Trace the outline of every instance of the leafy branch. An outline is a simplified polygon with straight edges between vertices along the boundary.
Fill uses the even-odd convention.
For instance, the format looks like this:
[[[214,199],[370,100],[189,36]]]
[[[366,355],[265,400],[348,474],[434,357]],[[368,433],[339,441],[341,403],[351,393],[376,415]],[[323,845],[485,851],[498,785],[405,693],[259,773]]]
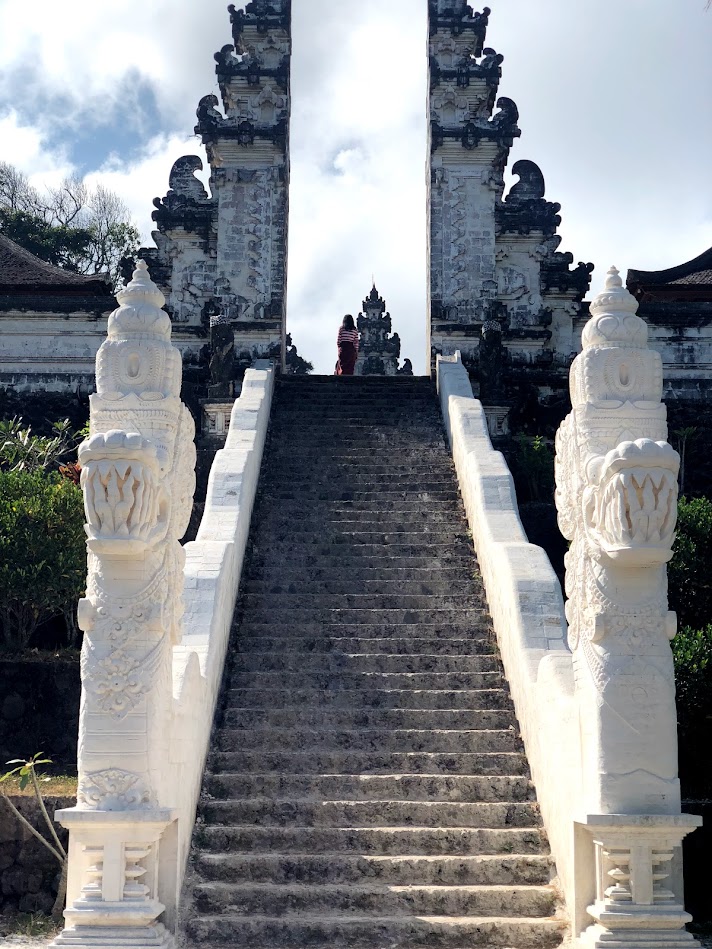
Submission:
[[[43,752],[39,752],[28,759],[12,759],[5,764],[18,765],[0,777],[0,785],[14,777],[19,778],[19,788],[23,792],[30,783],[53,842],[48,841],[19,810],[9,796],[5,787],[0,787],[0,793],[16,817],[25,828],[50,851],[60,864],[61,872],[59,887],[51,915],[55,921],[61,921],[66,893],[68,861],[66,852],[57,834],[44,802],[36,769],[40,765],[53,763],[51,759],[42,757]]]

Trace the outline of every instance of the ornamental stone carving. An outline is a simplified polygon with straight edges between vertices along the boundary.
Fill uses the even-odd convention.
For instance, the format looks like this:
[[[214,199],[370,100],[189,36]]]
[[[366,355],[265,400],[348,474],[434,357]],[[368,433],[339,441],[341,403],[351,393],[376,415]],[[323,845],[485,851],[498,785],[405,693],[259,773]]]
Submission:
[[[566,558],[566,608],[581,739],[582,779],[581,822],[591,835],[590,863],[596,867],[596,898],[587,911],[595,922],[581,937],[581,946],[628,945],[696,945],[683,928],[688,919],[680,898],[660,884],[669,874],[672,850],[695,825],[696,819],[680,815],[674,677],[670,640],[675,632],[675,616],[668,611],[666,565],[671,556],[677,509],[678,456],[668,443],[660,355],[647,347],[647,326],[637,315],[637,301],[624,289],[617,269],[610,268],[604,290],[591,305],[591,317],[583,332],[583,351],[573,362],[570,381],[572,410],[559,429],[556,441],[556,500],[561,531],[571,543]]]
[[[102,946],[106,949],[129,945],[173,949],[173,937],[157,920],[166,907],[158,900],[158,859],[161,836],[177,814],[169,745],[174,715],[172,684],[173,647],[181,638],[184,554],[180,542],[190,518],[195,481],[194,425],[187,409],[180,401],[181,358],[171,341],[171,320],[163,310],[164,296],[151,280],[145,263],[140,260],[130,283],[116,295],[119,305],[108,320],[108,336],[97,354],[97,391],[90,399],[90,435],[78,449],[87,523],[88,572],[86,596],[78,603],[78,621],[84,633],[81,661],[82,694],[79,733],[77,806],[59,813],[59,819],[70,831],[67,926],[55,941],[55,946]]]
[[[138,795],[123,796],[122,809],[161,801],[164,789],[147,753],[154,740],[160,748],[165,742],[164,722],[170,708],[170,648],[181,638],[183,551],[178,541],[186,529],[194,487],[194,427],[189,412],[180,402],[181,356],[170,341],[171,323],[162,307],[164,297],[150,279],[146,265],[140,261],[130,284],[116,295],[120,306],[109,318],[108,335],[97,356],[97,393],[91,397],[90,435],[79,448],[87,526],[89,569],[86,597],[79,603],[78,618],[85,635],[82,657],[83,707],[80,725],[79,766],[80,782],[97,790],[82,793],[79,806],[112,809],[120,798],[113,789],[102,796],[101,785],[87,775],[128,772],[145,791]],[[107,743],[99,722],[111,722],[112,741]]]

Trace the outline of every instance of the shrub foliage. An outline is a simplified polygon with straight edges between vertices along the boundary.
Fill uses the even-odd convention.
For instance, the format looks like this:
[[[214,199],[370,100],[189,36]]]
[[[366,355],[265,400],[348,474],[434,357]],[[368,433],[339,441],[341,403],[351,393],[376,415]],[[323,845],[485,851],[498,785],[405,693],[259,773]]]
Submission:
[[[0,621],[2,625],[1,645],[5,650],[17,651],[26,648],[39,624],[57,616],[71,616],[85,587],[86,565],[83,500],[81,491],[76,484],[58,474],[39,471],[0,471]]]
[[[676,611],[680,626],[687,626],[702,630],[712,619],[712,580],[709,569],[712,559],[712,501],[704,497],[689,499],[681,497],[679,502],[677,533],[672,561],[669,566],[669,592],[670,608]]]

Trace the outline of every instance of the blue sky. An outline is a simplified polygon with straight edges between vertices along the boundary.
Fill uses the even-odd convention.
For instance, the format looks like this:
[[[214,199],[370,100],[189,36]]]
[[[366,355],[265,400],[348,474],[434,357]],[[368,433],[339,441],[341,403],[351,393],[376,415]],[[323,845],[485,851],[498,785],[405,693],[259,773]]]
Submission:
[[[505,55],[501,92],[518,102],[522,132],[510,159],[529,158],[540,164],[547,182],[547,198],[562,203],[562,248],[596,264],[594,289],[599,288],[608,265],[652,269],[676,265],[712,245],[712,192],[709,181],[709,156],[712,151],[712,12],[703,0],[620,0],[612,5],[583,0],[493,0],[487,43]],[[288,323],[301,352],[323,372],[332,368],[335,327],[343,312],[357,312],[374,276],[417,372],[424,368],[426,0],[294,0],[292,167]],[[222,1],[113,0],[109,11],[95,0],[72,0],[40,6],[30,17],[24,0],[2,0],[0,7],[0,158],[22,167],[36,183],[53,183],[74,169],[120,192],[148,240],[153,196],[165,194],[171,163],[183,153],[203,153],[192,133],[198,99],[215,88],[213,52],[230,40],[229,18]]]

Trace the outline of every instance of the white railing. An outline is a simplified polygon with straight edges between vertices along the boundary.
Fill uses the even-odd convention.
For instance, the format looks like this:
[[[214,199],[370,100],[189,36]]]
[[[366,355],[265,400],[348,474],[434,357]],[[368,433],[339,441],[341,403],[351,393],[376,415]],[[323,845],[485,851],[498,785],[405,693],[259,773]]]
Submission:
[[[109,318],[108,337],[97,354],[97,393],[91,397],[90,437],[79,447],[89,549],[87,593],[78,608],[84,634],[78,764],[79,782],[77,806],[56,813],[70,834],[66,927],[54,942],[58,946],[172,946],[178,904],[228,642],[268,424],[275,373],[269,365],[247,371],[239,399],[234,404],[226,447],[217,453],[210,474],[205,510],[196,541],[180,547],[192,509],[195,456],[193,421],[180,401],[181,357],[170,341],[171,322],[162,308],[165,300],[140,261],[131,283],[116,296],[121,306]]]
[[[673,855],[700,819],[680,813],[673,669],[669,639],[674,632],[674,616],[667,611],[665,572],[671,550],[676,511],[677,456],[667,443],[660,357],[647,348],[647,330],[615,270],[610,271],[606,289],[594,302],[583,338],[584,350],[572,367],[572,411],[557,436],[557,505],[563,532],[572,543],[567,559],[568,603],[564,609],[559,583],[543,550],[528,543],[519,518],[513,483],[502,454],[492,449],[482,406],[473,396],[468,376],[458,356],[438,359],[439,396],[494,625],[576,944],[581,946],[628,945],[675,946],[696,945],[683,926],[690,918],[682,908],[682,878],[674,870]]]

